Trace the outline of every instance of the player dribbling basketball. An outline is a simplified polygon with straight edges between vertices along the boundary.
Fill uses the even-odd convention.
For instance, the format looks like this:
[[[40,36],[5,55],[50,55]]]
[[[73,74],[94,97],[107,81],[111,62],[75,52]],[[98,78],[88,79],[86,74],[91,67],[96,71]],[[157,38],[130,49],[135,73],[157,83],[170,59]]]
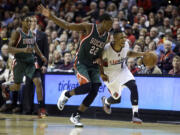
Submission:
[[[126,61],[128,57],[137,57],[146,56],[147,54],[148,53],[130,51],[128,42],[124,40],[126,40],[124,33],[123,33],[119,30],[115,31],[113,32],[114,42],[110,43],[109,43],[105,46],[101,60],[101,62],[100,63],[98,59],[96,62],[100,64],[101,73],[101,77],[110,91],[111,95],[109,98],[103,97],[102,98],[103,107],[104,111],[108,114],[111,114],[111,110],[110,105],[120,103],[121,95],[121,91],[124,86],[128,87],[131,92],[131,96],[132,110],[133,114],[132,115],[132,121],[135,123],[140,123],[143,121],[139,118],[138,109],[138,92],[137,87],[134,76],[133,76],[126,65]]]

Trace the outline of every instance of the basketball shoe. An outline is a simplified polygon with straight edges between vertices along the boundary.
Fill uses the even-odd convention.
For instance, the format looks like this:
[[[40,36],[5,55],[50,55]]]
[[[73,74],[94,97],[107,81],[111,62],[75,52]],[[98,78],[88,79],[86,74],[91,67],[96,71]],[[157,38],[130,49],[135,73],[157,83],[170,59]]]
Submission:
[[[132,122],[137,124],[141,124],[142,122],[142,121],[139,116],[138,112],[135,112],[132,118]]]
[[[107,98],[104,96],[101,98],[103,106],[103,110],[106,112],[104,113],[111,114],[112,110],[111,112],[111,108],[110,105],[106,104],[105,101]]]
[[[80,121],[80,116],[77,112],[76,114],[73,113],[70,118],[70,120],[75,126],[76,127],[83,127],[83,125]]]
[[[58,108],[61,112],[64,108],[64,106],[66,102],[67,102],[69,98],[65,96],[65,94],[67,91],[68,90],[64,90],[61,94],[61,95],[58,100],[57,105]]]
[[[40,108],[38,111],[38,117],[41,118],[45,118],[47,115],[46,109],[44,108]]]

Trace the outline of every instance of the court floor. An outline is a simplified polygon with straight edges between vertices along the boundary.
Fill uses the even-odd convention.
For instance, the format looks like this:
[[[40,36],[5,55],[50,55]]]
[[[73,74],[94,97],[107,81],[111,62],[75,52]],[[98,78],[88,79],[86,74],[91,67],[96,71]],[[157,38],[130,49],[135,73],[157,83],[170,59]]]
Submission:
[[[70,122],[68,117],[50,117],[50,116],[44,119],[38,119],[37,116],[22,115],[6,114],[0,114],[0,135],[179,135],[180,133],[180,125],[167,124],[149,123],[144,123],[140,125],[138,124],[134,124],[130,122],[116,121],[105,120],[89,119],[81,119],[84,124],[84,128],[75,128]]]

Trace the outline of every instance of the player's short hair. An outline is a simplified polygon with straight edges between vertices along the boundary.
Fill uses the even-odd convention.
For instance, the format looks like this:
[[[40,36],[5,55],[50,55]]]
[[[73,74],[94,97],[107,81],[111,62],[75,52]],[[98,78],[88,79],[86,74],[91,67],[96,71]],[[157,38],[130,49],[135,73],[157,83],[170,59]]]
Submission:
[[[25,18],[34,16],[36,14],[33,12],[29,12],[25,14],[21,16],[20,15],[21,20],[24,20]]]
[[[111,16],[109,14],[105,13],[103,14],[99,17],[99,22],[101,22],[105,20],[108,21],[112,20]]]
[[[120,33],[122,33],[122,31],[119,27],[119,29],[113,29],[112,32],[113,35]]]

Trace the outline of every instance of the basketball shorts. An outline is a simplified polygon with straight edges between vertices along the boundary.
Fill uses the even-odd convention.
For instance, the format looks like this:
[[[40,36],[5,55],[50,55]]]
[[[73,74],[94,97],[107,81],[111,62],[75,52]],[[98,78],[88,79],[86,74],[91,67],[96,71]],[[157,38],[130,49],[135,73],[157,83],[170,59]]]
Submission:
[[[127,67],[126,68],[116,71],[109,72],[109,74],[107,74],[109,78],[109,82],[104,82],[108,89],[109,89],[110,93],[114,99],[118,99],[121,95],[121,93],[124,87],[127,87],[125,86],[124,85],[124,84],[131,80],[135,80],[134,76],[132,74]]]
[[[23,77],[26,76],[32,79],[36,70],[34,63],[26,63],[19,61],[15,61],[15,63],[13,69],[14,79],[14,83],[22,83],[23,81]]]
[[[101,83],[100,78],[100,73],[99,68],[98,66],[90,67],[87,66],[83,64],[77,64],[76,67],[76,71],[75,69],[76,76],[80,85],[85,84],[89,82],[96,83]]]

